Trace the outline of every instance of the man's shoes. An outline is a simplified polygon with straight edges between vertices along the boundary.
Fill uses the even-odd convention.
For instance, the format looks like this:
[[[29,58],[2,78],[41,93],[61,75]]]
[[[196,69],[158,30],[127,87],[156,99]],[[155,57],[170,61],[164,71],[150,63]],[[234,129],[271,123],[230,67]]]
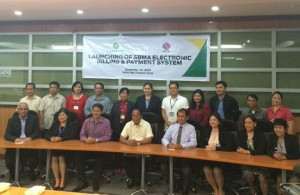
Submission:
[[[30,171],[29,176],[30,181],[35,181],[36,180],[36,176],[35,173]]]
[[[9,179],[9,183],[13,183],[15,181],[15,177],[13,176],[12,175]]]
[[[186,185],[184,185],[182,190],[182,194],[185,195],[189,195],[190,187]]]
[[[83,189],[88,187],[88,183],[86,182],[81,182],[76,186],[78,187],[76,187],[71,191],[74,192],[78,192],[82,190]]]
[[[95,179],[93,181],[93,191],[96,192],[100,189],[100,185],[99,180]]]
[[[127,181],[127,188],[129,189],[133,188],[134,184],[134,182],[132,178],[128,178]]]

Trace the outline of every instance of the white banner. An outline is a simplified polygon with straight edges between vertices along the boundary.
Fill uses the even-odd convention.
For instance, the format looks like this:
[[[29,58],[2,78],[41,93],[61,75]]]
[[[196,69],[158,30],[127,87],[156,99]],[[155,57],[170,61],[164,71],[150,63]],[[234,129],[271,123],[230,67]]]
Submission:
[[[160,80],[197,81],[209,81],[210,54],[209,50],[210,46],[210,36],[149,36],[127,37],[123,36],[109,37],[100,37],[84,36],[83,41],[83,78],[121,79]]]

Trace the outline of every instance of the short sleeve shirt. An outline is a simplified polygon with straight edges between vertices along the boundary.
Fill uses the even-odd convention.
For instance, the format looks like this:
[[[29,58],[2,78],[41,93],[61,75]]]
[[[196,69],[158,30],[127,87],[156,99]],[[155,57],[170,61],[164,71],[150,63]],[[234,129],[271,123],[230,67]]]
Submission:
[[[287,121],[291,121],[293,120],[293,116],[290,110],[287,108],[283,106],[280,106],[279,109],[276,110],[276,112],[274,112],[273,107],[269,107],[266,111],[267,116],[270,121],[280,118],[282,118],[286,120]]]
[[[38,112],[41,101],[41,98],[38,96],[34,95],[33,98],[29,99],[28,96],[23,97],[20,101],[20,102],[24,102],[28,104],[29,110],[34,110],[32,111]]]
[[[125,126],[122,131],[121,136],[125,138],[132,139],[137,141],[141,141],[145,139],[153,136],[152,130],[150,124],[146,121],[142,119],[138,125],[134,124],[134,122],[133,121],[129,121]]]
[[[177,111],[182,108],[188,109],[189,108],[189,104],[187,98],[186,98],[182,96],[178,95],[177,98],[173,99],[169,96],[165,97],[162,102],[162,108],[165,109],[167,117],[170,122],[176,122],[177,120]]]
[[[58,94],[54,98],[49,94],[45,96],[44,96],[39,107],[39,110],[44,112],[44,119],[43,121],[44,129],[50,129],[51,126],[53,122],[54,115],[57,111],[65,106],[65,103],[66,99],[62,95]]]

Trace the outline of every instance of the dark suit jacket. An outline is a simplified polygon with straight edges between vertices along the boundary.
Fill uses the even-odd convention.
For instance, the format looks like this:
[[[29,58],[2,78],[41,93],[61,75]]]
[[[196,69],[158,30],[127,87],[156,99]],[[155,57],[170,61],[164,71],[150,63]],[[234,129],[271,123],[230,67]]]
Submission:
[[[237,121],[239,117],[240,114],[239,107],[236,100],[232,97],[226,94],[223,101],[223,108],[225,119],[234,120],[232,121]],[[210,100],[211,113],[213,113],[217,112],[219,100],[217,95],[215,96],[213,96]]]
[[[230,132],[228,132],[224,130],[220,129],[219,132],[219,139],[220,147],[216,147],[216,150],[219,151],[234,151],[235,149],[235,144],[233,139],[231,139]],[[200,138],[200,142],[199,146],[202,148],[205,148],[208,143],[211,133],[212,129],[210,128],[209,128],[202,134]]]
[[[78,137],[78,125],[77,121],[70,121],[69,123],[68,121],[64,129],[64,130],[61,135],[62,141],[70,140],[79,138]],[[53,136],[58,136],[59,134],[59,128],[60,124],[59,121],[54,121],[50,128],[45,137],[45,139],[49,141]]]
[[[21,134],[21,121],[19,117],[19,115],[15,115],[8,120],[8,122],[5,134],[4,136],[6,140],[11,141],[15,141],[15,139],[20,138]],[[38,138],[40,135],[40,131],[38,127],[38,121],[36,116],[34,115],[28,114],[27,116],[25,128],[25,133],[26,137],[31,137],[32,140]]]
[[[250,154],[253,155],[259,155],[266,154],[267,141],[265,136],[264,133],[257,131],[254,132],[253,140],[254,150],[250,150],[248,149],[247,144],[247,142],[248,138],[246,130],[239,130],[237,134],[237,147],[240,147],[246,150],[248,150],[250,151]]]
[[[160,98],[154,95],[152,95],[149,103],[148,109],[146,109],[145,96],[143,95],[141,96],[140,96],[136,99],[136,103],[135,104],[136,108],[138,108],[143,112],[152,112],[158,115],[159,116],[161,116],[161,105],[162,103]]]
[[[286,157],[288,160],[292,159],[296,159],[300,158],[299,146],[295,136],[285,133],[284,138],[284,142],[287,154]],[[273,155],[278,144],[278,138],[275,133],[269,136],[269,142],[267,151],[269,156],[273,157]]]
[[[114,103],[111,110],[111,125],[113,132],[112,136],[112,140],[116,140],[115,141],[119,140],[120,135],[122,130],[120,126],[120,116],[121,112],[120,107],[120,100]],[[129,101],[127,101],[127,112],[125,116],[125,123],[128,123],[126,122],[131,121],[131,116],[132,112],[135,107],[133,102]]]

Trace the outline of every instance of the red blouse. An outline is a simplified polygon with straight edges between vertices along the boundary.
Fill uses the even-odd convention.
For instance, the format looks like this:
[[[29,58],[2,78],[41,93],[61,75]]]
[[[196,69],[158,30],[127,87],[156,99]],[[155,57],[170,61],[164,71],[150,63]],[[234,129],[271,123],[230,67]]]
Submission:
[[[67,98],[65,108],[72,112],[76,113],[78,120],[78,125],[81,127],[83,124],[86,118],[85,119],[84,110],[85,104],[88,98],[85,94],[82,95],[80,99],[76,100],[74,99],[72,94],[70,94]]]
[[[211,112],[210,105],[207,103],[205,103],[201,106],[203,107],[198,109],[192,108],[194,109],[190,108],[189,111],[189,119],[193,120],[198,121],[200,125],[202,130],[206,130],[208,127],[209,123],[208,121],[211,114]]]

